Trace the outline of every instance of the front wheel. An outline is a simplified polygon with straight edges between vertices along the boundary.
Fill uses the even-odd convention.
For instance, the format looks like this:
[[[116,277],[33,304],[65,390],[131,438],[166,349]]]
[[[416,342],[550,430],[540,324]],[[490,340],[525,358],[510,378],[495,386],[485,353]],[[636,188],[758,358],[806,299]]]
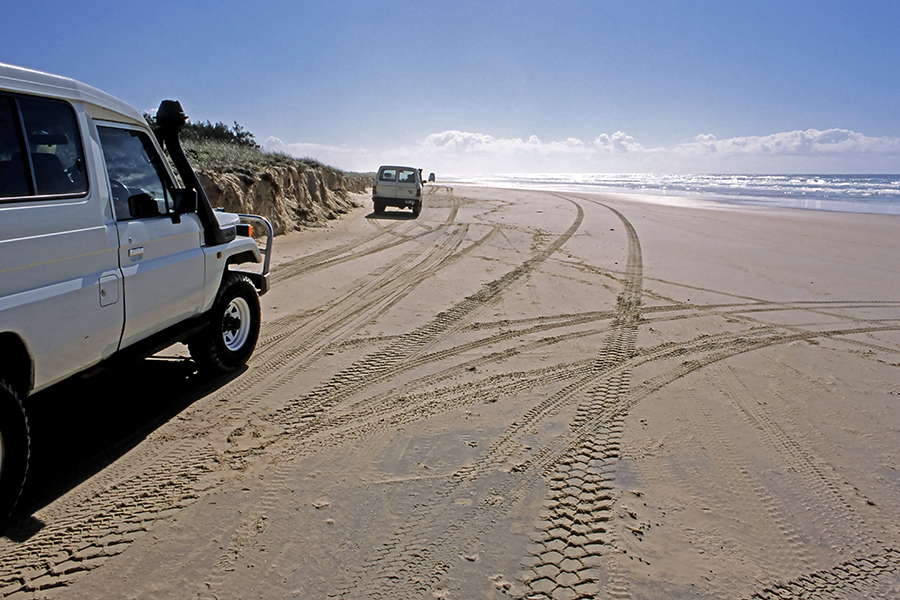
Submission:
[[[30,438],[27,418],[20,400],[15,391],[4,379],[0,378],[0,525],[4,522],[16,504],[23,488],[28,467],[30,451]]]
[[[191,355],[201,368],[222,372],[232,371],[245,364],[253,352],[258,339],[260,324],[260,307],[258,294],[250,279],[244,275],[230,272],[225,275],[219,290],[216,301],[210,313],[210,321],[206,328],[187,343]]]

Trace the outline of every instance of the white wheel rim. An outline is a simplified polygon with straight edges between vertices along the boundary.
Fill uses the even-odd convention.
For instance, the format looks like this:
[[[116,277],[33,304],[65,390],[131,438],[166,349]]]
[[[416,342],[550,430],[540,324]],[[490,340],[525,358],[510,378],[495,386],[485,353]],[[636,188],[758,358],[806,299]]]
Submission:
[[[229,350],[234,352],[239,350],[243,347],[250,335],[251,321],[251,312],[249,304],[243,297],[236,297],[230,302],[223,315],[222,328],[223,340],[225,345]]]

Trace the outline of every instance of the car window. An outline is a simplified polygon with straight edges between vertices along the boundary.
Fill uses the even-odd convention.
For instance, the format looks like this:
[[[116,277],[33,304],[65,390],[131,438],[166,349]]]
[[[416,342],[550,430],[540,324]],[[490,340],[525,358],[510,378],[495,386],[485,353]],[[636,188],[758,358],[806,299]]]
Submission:
[[[400,170],[398,176],[398,182],[413,183],[416,181],[415,170]]]
[[[76,118],[72,107],[63,102],[38,98],[5,96],[0,98],[0,191],[1,197],[9,197],[82,194],[87,191],[87,180],[82,145]]]
[[[164,212],[171,207],[171,194],[172,186],[155,148],[146,133],[129,129],[99,126],[98,130],[106,164],[116,218],[119,221],[135,219],[130,210],[128,199],[132,196],[144,193],[157,200],[160,207],[160,212]]]
[[[17,113],[13,99],[0,97],[0,197],[6,198],[30,195],[29,188],[29,178],[25,157],[21,150],[17,124]]]
[[[397,173],[396,169],[386,169],[382,171],[382,172],[379,178],[382,181],[396,181]]]

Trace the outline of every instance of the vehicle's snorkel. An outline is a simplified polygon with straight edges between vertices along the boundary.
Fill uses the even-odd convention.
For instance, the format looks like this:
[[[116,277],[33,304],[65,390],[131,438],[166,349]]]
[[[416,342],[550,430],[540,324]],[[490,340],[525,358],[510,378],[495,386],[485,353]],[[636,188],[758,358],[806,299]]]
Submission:
[[[205,244],[210,245],[219,245],[228,242],[226,234],[219,225],[207,196],[196,174],[190,164],[180,144],[179,132],[188,120],[179,101],[173,100],[163,100],[160,104],[156,116],[157,126],[154,132],[160,144],[164,145],[178,172],[184,184],[188,190],[193,189],[197,198],[197,212],[205,232]],[[182,207],[176,206],[176,211]]]

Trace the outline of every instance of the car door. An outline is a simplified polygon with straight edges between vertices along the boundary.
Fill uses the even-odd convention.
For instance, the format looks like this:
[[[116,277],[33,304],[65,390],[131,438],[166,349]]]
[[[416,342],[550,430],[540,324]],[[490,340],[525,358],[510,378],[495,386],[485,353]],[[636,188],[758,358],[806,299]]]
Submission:
[[[378,175],[377,190],[377,196],[385,198],[397,198],[397,169],[390,167],[382,167]]]
[[[98,190],[96,178],[89,177],[84,142],[91,141],[81,128],[87,122],[82,108],[60,100],[13,94],[0,94],[0,331],[12,333],[26,345],[34,363],[33,390],[39,390],[113,354],[119,345],[124,315],[117,251],[118,244],[115,226],[106,207],[106,194]]]
[[[396,197],[405,200],[414,200],[419,196],[417,171],[414,169],[399,169],[397,173],[397,178],[398,184]]]
[[[125,347],[200,312],[205,274],[201,223],[195,213],[183,214],[173,218],[172,181],[157,148],[145,130],[120,125],[104,124],[98,126],[119,238],[119,262],[124,275],[125,323],[121,346]]]

